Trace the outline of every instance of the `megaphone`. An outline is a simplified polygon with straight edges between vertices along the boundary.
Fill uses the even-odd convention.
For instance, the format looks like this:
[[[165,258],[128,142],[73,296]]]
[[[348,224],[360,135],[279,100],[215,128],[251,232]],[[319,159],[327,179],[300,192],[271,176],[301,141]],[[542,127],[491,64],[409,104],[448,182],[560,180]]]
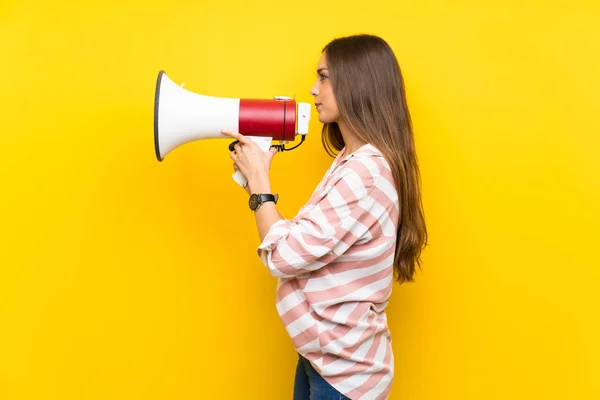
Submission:
[[[156,86],[154,114],[154,142],[157,161],[162,161],[168,153],[183,144],[202,139],[232,139],[221,133],[222,129],[237,132],[249,137],[265,152],[271,148],[272,140],[281,140],[284,144],[274,145],[278,151],[286,151],[297,147],[303,142],[308,131],[310,116],[310,104],[299,102],[284,96],[277,96],[272,99],[254,99],[224,98],[202,95],[189,91],[173,82],[162,69],[158,75]],[[242,186],[246,186],[247,180],[239,170],[233,176],[234,180]],[[301,135],[301,143],[291,148],[284,148],[286,143],[294,140],[297,134]],[[230,150],[234,150],[231,143]]]

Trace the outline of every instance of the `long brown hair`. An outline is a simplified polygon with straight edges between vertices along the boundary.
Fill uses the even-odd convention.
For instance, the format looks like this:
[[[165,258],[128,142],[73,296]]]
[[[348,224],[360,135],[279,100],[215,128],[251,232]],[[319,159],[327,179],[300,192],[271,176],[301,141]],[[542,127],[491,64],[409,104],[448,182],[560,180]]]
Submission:
[[[415,266],[421,267],[421,250],[427,243],[427,233],[421,197],[420,182],[420,174],[415,149],[411,119],[407,104],[403,79],[398,62],[390,46],[382,38],[372,35],[356,35],[334,39],[322,49],[326,56],[329,75],[341,117],[360,140],[371,144],[381,151],[391,168],[399,198],[399,216],[394,263],[394,271],[398,282],[414,281]],[[345,146],[338,123],[327,123],[323,125],[322,138],[323,144],[328,154],[335,158],[332,148],[339,152]]]

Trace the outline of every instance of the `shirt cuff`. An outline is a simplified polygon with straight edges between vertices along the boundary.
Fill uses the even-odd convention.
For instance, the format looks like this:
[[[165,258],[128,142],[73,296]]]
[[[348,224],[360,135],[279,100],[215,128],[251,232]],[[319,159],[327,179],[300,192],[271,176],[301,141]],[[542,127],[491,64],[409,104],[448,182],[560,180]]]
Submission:
[[[272,251],[281,238],[285,237],[290,231],[290,221],[285,219],[280,219],[271,226],[264,239],[257,249],[257,253],[262,260],[267,266],[267,253]]]

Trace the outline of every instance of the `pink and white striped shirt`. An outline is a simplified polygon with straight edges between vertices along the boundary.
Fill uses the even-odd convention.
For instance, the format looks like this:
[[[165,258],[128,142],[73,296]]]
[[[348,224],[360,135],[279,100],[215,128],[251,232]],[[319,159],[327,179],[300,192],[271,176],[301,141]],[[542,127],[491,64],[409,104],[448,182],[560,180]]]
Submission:
[[[337,156],[307,203],[292,220],[280,219],[271,228],[258,248],[258,254],[273,276],[279,278],[276,296],[276,307],[297,351],[309,360],[322,377],[341,393],[352,399],[386,399],[390,392],[393,376],[394,362],[385,309],[392,291],[394,258],[399,210],[398,196],[389,165],[379,150],[369,143],[344,157],[345,148]]]

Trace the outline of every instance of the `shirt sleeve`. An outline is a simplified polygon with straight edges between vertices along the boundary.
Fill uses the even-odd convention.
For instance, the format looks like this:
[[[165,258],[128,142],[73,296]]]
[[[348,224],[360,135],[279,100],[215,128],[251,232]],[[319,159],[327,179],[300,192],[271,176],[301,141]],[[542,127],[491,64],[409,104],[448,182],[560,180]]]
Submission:
[[[297,216],[290,220],[282,219],[273,224],[258,249],[259,256],[272,275],[277,277],[290,278],[314,271],[332,262],[362,237],[377,220],[373,213],[376,201],[371,195],[380,175],[374,172],[359,160],[354,159],[348,162],[320,193],[315,193],[320,198],[315,205],[310,204],[301,208]]]

